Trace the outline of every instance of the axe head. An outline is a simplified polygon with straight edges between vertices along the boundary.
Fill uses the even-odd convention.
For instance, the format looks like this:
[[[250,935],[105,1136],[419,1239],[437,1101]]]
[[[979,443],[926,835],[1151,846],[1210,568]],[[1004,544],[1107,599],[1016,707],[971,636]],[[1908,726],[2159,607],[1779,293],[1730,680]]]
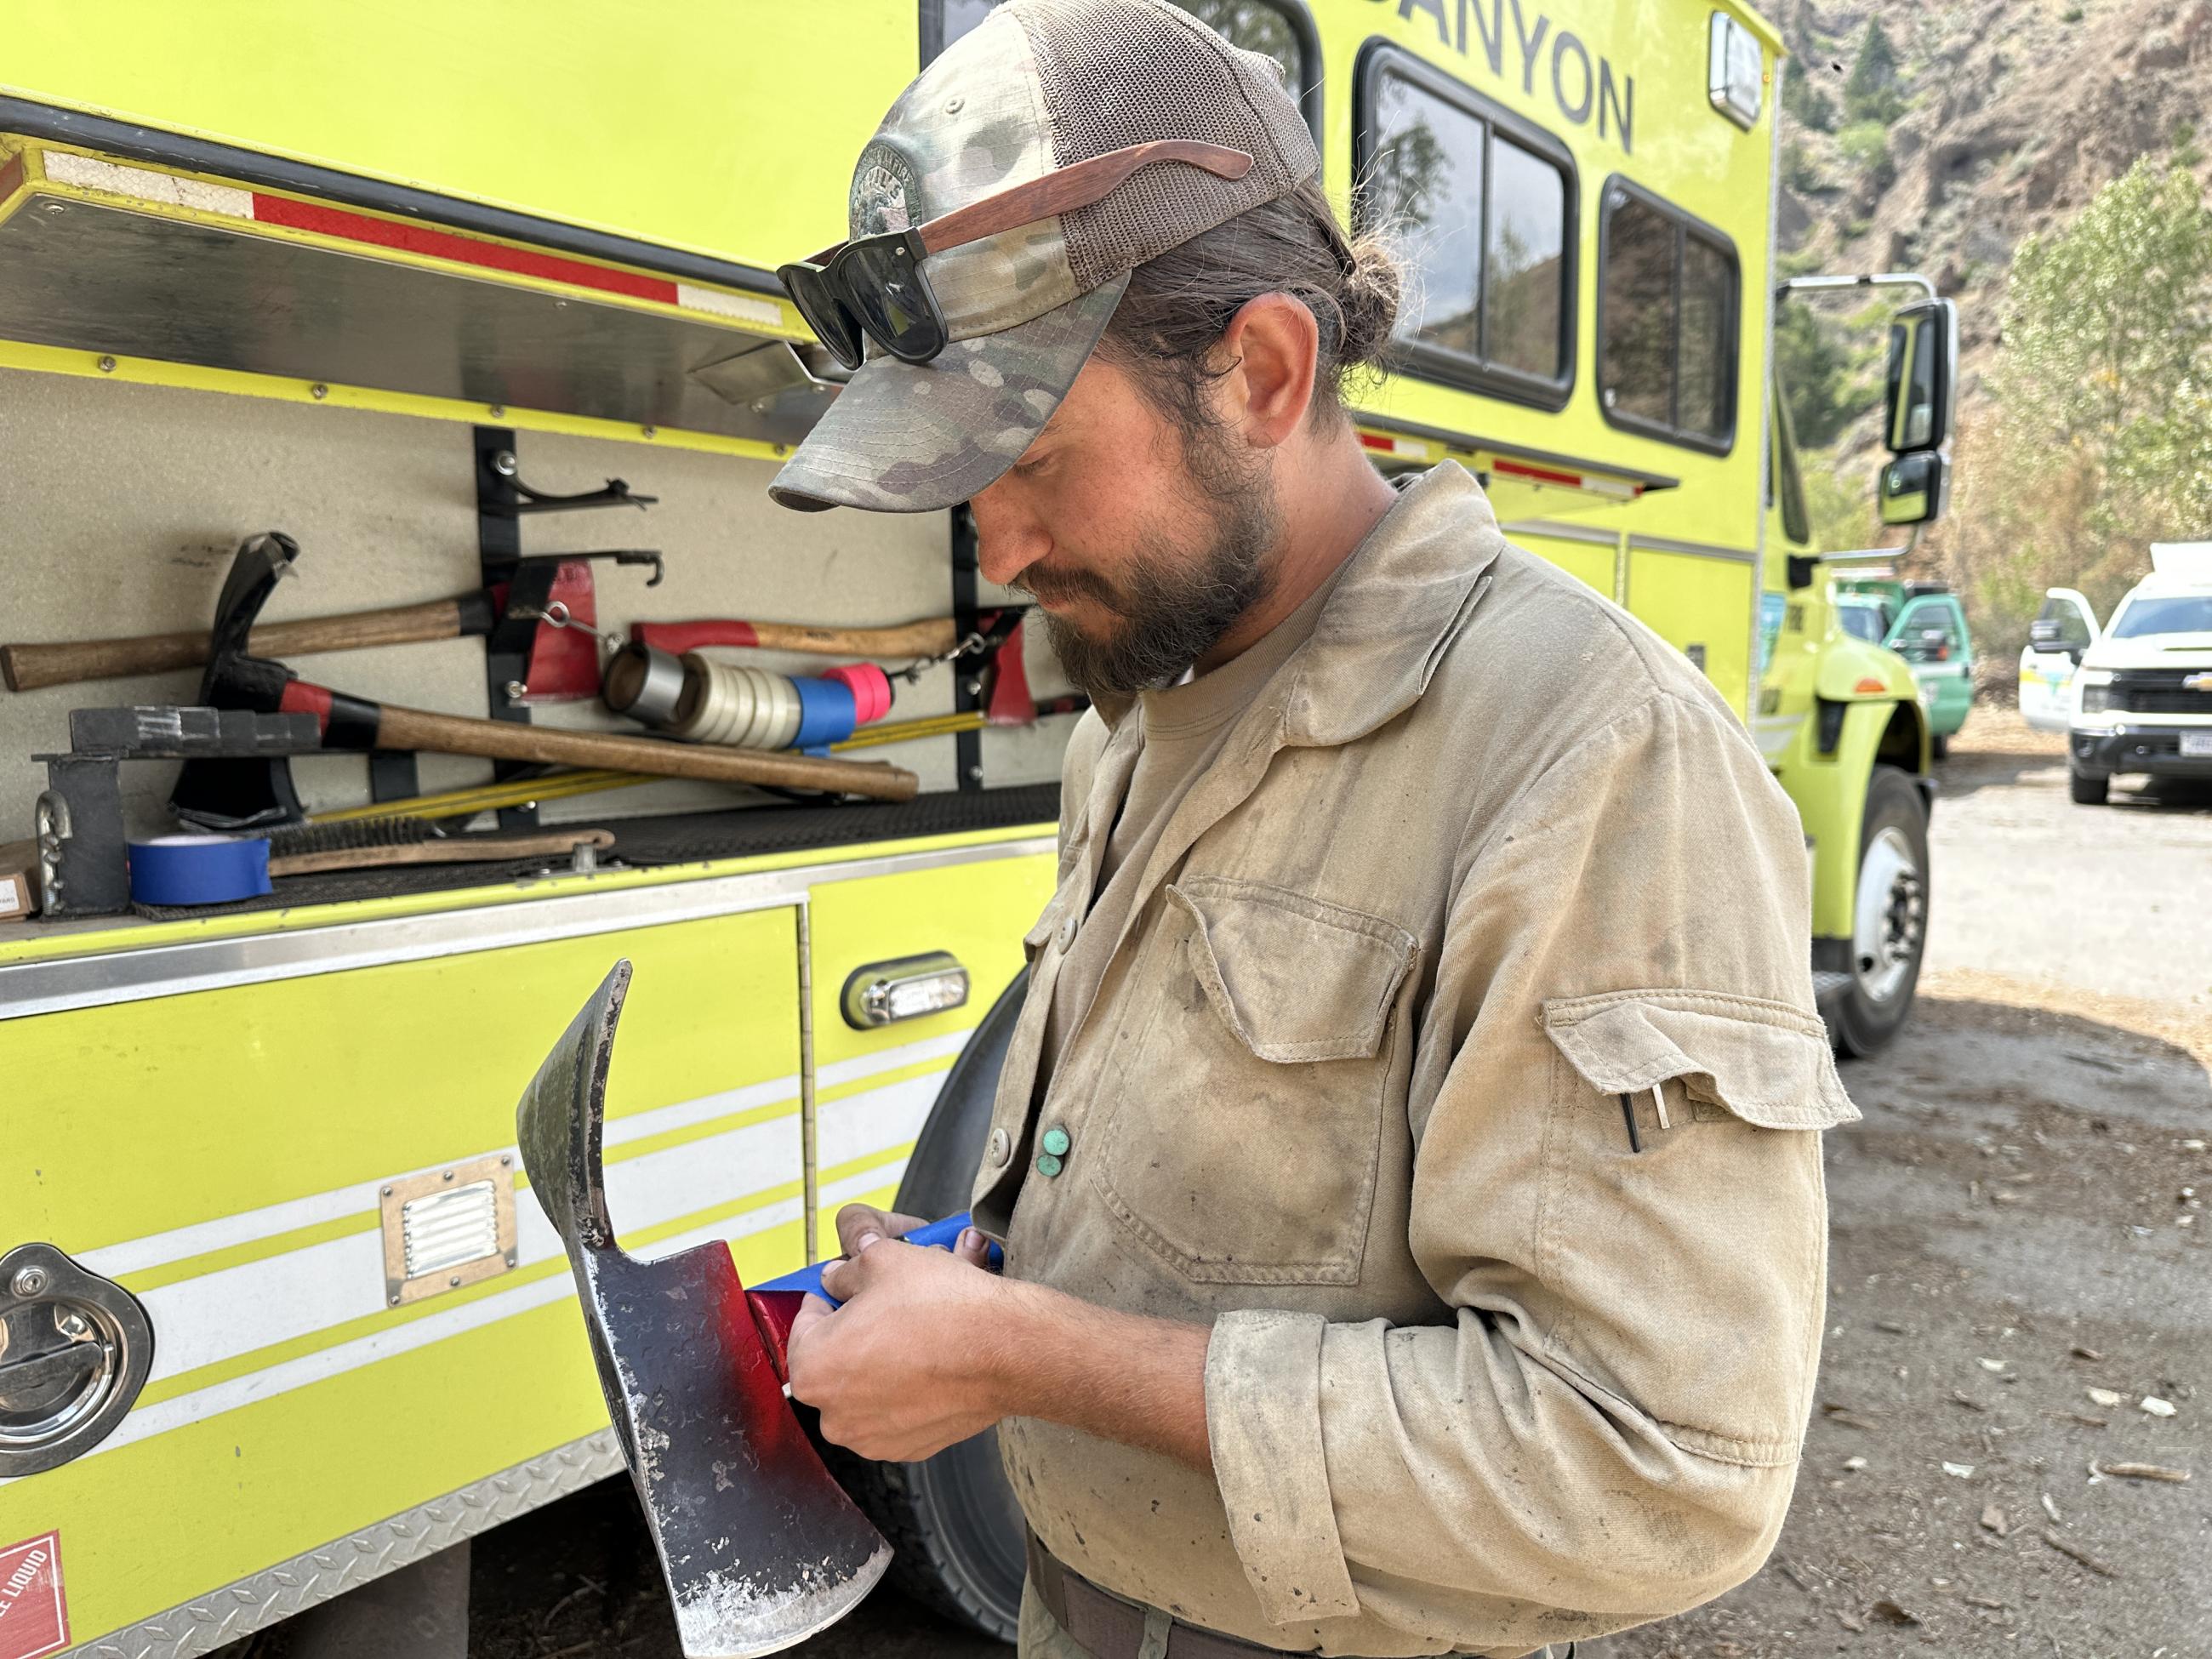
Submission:
[[[664,1569],[686,1659],[737,1659],[787,1648],[835,1622],[863,1598],[889,1565],[890,1548],[825,1469],[783,1395],[779,1364],[764,1341],[726,1245],[717,1241],[654,1262],[635,1261],[617,1246],[606,1205],[601,1162],[605,1085],[616,1029],[631,968],[619,961],[550,1054],[517,1109],[518,1141],[532,1192],[567,1247],[603,1392]]]
[[[292,538],[273,531],[250,538],[240,544],[218,599],[199,702],[207,708],[274,713],[289,675],[275,665],[260,662],[247,656],[248,637],[270,593],[290,571],[301,549]],[[286,757],[240,758],[195,758],[185,761],[171,796],[172,811],[182,820],[212,830],[237,830],[301,821],[304,817]]]

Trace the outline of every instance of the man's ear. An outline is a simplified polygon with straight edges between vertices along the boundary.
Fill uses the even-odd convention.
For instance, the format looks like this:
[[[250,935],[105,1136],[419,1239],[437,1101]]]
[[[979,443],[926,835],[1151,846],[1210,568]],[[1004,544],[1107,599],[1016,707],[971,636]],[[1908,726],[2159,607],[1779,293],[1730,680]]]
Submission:
[[[1221,417],[1255,448],[1276,448],[1304,422],[1316,392],[1318,330],[1312,314],[1304,304],[1283,292],[1259,295],[1239,309],[1225,330],[1218,350],[1231,369],[1218,384]]]

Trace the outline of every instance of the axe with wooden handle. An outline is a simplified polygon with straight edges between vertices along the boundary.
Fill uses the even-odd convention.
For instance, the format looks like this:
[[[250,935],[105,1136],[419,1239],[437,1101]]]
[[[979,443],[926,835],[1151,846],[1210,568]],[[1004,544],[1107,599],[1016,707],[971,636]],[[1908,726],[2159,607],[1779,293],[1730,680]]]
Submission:
[[[517,1140],[533,1194],[567,1248],[603,1393],[663,1568],[686,1659],[739,1659],[787,1648],[836,1622],[866,1595],[890,1563],[891,1549],[824,1468],[785,1396],[781,1357],[763,1334],[725,1243],[717,1238],[656,1261],[637,1261],[619,1247],[606,1201],[601,1158],[607,1073],[631,965],[618,961],[549,1055],[517,1108]]]
[[[566,614],[590,623],[594,599],[591,559],[659,565],[660,555],[647,550],[623,550],[586,556],[552,556],[517,561],[514,580],[450,599],[421,604],[275,623],[254,623],[244,649],[258,658],[281,658],[493,635],[519,587],[517,617],[536,619],[526,681],[532,702],[582,701],[598,695],[596,649],[588,634],[564,629],[535,614],[557,600]],[[213,649],[210,633],[204,629],[89,641],[0,643],[0,679],[10,691],[27,691],[58,684],[171,671],[208,663]]]

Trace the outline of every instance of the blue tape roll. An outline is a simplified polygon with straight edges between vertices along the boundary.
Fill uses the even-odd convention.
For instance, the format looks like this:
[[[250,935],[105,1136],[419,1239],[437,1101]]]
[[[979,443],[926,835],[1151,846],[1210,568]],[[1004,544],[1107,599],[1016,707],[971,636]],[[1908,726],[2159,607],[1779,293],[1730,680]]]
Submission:
[[[804,750],[850,738],[857,725],[857,702],[851,688],[839,682],[814,677],[799,677],[791,680],[799,695],[801,711],[799,728],[788,746]]]
[[[826,1260],[750,1288],[760,1291],[802,1291],[819,1296],[834,1307],[842,1305],[822,1287],[822,1273],[830,1263]],[[906,1243],[951,1249],[971,1221],[970,1212],[964,1212],[917,1228],[903,1236]],[[990,1266],[994,1271],[1003,1265],[1003,1254],[998,1243],[989,1243],[987,1253]]]
[[[133,902],[151,905],[186,906],[227,902],[270,893],[268,842],[261,838],[180,836],[129,843],[130,887]]]

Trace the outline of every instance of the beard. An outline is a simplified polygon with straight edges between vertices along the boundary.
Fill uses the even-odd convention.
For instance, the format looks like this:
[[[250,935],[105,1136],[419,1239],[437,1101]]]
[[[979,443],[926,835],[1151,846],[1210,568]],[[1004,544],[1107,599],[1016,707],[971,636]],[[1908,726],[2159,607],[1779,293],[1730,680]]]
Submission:
[[[1272,489],[1261,469],[1239,470],[1208,434],[1185,440],[1185,460],[1202,498],[1206,521],[1204,544],[1195,554],[1156,530],[1140,534],[1133,556],[1115,582],[1089,570],[1032,570],[1012,585],[1038,599],[1087,598],[1114,618],[1097,631],[1087,630],[1063,614],[1042,611],[1047,639],[1072,683],[1095,701],[1102,696],[1121,698],[1174,684],[1221,640],[1241,617],[1266,598],[1273,580],[1266,559],[1279,538],[1280,522]]]

